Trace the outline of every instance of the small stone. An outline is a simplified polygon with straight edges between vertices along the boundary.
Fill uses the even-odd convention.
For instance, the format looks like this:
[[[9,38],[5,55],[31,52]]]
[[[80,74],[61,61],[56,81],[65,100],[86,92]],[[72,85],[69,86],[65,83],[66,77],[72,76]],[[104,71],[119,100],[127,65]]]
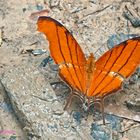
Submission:
[[[135,27],[140,27],[140,18],[139,18],[132,14],[128,8],[126,6],[126,11],[123,12],[123,16],[128,20],[130,21],[134,28]]]
[[[62,107],[58,101],[54,101],[54,103],[52,105],[52,109],[55,114],[63,114],[64,112],[63,108]]]
[[[35,49],[37,50],[34,50],[33,49],[32,54],[37,55],[41,55],[47,52],[46,50],[42,49]]]
[[[73,112],[73,116],[77,123],[80,124],[81,123],[81,119],[82,115],[80,112]]]
[[[129,140],[140,140],[140,133],[139,135],[140,131],[140,127],[136,127],[134,128],[133,128],[129,130],[125,133],[124,132],[124,137],[125,137]]]
[[[94,123],[93,125],[92,123],[91,132],[92,137],[96,140],[100,140],[98,139],[103,140],[107,140],[111,139],[112,136],[109,129],[105,129],[105,126],[101,126]]]
[[[58,6],[60,2],[60,0],[49,0],[50,7],[52,8]]]
[[[137,112],[140,112],[140,98],[134,98],[136,99],[132,99],[125,102],[127,107],[129,107],[127,108]]]
[[[17,140],[17,136],[11,135],[13,136],[10,136],[9,140]]]

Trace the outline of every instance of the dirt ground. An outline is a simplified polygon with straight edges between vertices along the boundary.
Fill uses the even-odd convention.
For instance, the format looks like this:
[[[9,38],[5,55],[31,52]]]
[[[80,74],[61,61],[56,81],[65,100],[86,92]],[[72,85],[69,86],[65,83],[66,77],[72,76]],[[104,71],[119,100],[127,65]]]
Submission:
[[[128,80],[124,83],[123,88],[116,93],[109,96],[105,99],[105,109],[107,125],[103,127],[99,112],[96,113],[92,108],[88,114],[81,110],[81,104],[78,100],[74,99],[73,103],[68,111],[64,111],[63,108],[69,93],[69,89],[61,83],[56,89],[50,86],[50,83],[58,81],[57,71],[52,69],[44,61],[49,55],[48,43],[41,33],[36,31],[36,25],[37,17],[34,13],[42,10],[46,10],[44,14],[53,17],[67,27],[79,43],[87,57],[91,51],[94,53],[98,50],[96,54],[96,59],[111,47],[125,40],[139,35],[140,31],[140,0],[133,1],[129,0],[125,1],[121,0],[81,0],[77,1],[71,0],[67,1],[63,0],[7,0],[9,1],[0,0],[0,140],[24,140],[28,139],[35,140],[45,140],[49,139],[53,140],[57,139],[72,140],[131,140],[139,140],[140,138],[139,131],[140,133],[140,70],[138,69],[131,79]],[[57,66],[52,65],[53,68]]]

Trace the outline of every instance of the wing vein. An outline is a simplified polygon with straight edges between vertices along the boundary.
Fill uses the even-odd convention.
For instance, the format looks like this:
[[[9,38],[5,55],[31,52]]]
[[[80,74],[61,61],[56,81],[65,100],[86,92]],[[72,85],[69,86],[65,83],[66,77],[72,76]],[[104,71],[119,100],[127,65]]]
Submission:
[[[66,62],[65,58],[61,49],[61,45],[58,31],[58,27],[56,26],[57,35],[59,47],[60,51],[62,55],[62,57],[64,61],[65,62]],[[74,84],[76,85],[74,80],[69,70],[68,69],[67,70]],[[67,67],[68,66],[64,63],[66,67],[67,68]]]
[[[133,50],[127,59],[124,65],[121,67],[120,68],[118,71],[119,72],[128,62],[135,50],[137,46],[138,42],[138,40]],[[106,88],[114,81],[117,76],[117,75],[113,77],[111,81],[102,88],[99,93],[96,94],[96,96],[100,94],[100,92]],[[106,75],[104,79],[108,76]],[[122,54],[122,53],[121,52],[121,54]],[[114,64],[113,63],[113,65],[114,65]],[[108,74],[108,73],[107,72],[107,74]]]
[[[70,46],[69,45],[69,41],[68,36],[66,31],[65,33],[67,41],[67,44],[69,51],[72,62],[72,65],[73,63],[73,58],[71,52]],[[83,88],[80,81],[76,70],[74,65],[71,66],[73,66],[73,67],[77,78],[81,88],[83,91]]]
[[[98,87],[104,80],[110,71],[112,67],[113,67],[115,63],[122,54],[126,47],[127,43],[125,45],[120,52],[120,53],[116,58],[114,61],[114,62],[107,73],[106,74],[100,82],[92,92],[92,94],[95,92]],[[108,61],[109,63],[110,58],[111,60],[111,54],[108,60],[105,65],[104,64],[104,68],[107,64]],[[111,52],[112,55],[113,51],[113,49]],[[99,73],[101,74],[103,70]],[[97,92],[96,96],[98,94]],[[99,75],[98,76],[99,78]],[[96,77],[96,79],[97,79],[97,78]]]

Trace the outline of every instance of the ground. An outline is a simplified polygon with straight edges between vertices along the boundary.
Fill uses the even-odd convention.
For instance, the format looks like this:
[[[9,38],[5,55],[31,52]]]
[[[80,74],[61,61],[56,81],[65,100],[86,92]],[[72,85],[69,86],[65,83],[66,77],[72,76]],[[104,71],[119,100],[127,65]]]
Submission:
[[[72,0],[68,1],[56,0],[11,0],[7,1],[1,0],[0,5],[0,85],[0,139],[19,140],[24,140],[28,139],[35,140],[57,139],[96,140],[139,140],[140,123],[140,71],[138,69],[134,76],[124,84],[123,89],[112,95],[107,97],[105,102],[106,122],[106,126],[102,125],[102,120],[100,116],[100,113],[92,108],[88,113],[81,110],[81,103],[75,98],[69,110],[64,111],[63,108],[69,93],[69,89],[60,83],[56,89],[49,83],[60,81],[56,70],[56,66],[51,60],[51,69],[44,59],[49,56],[49,44],[42,34],[36,31],[36,25],[37,17],[34,13],[42,10],[46,10],[44,14],[53,17],[64,25],[74,36],[83,50],[86,56],[88,56],[90,52],[94,52],[96,58],[100,57],[103,53],[115,45],[125,40],[139,35],[140,29],[140,9],[139,0],[132,1],[112,0],[82,0],[76,1]],[[98,53],[95,53],[98,49]]]

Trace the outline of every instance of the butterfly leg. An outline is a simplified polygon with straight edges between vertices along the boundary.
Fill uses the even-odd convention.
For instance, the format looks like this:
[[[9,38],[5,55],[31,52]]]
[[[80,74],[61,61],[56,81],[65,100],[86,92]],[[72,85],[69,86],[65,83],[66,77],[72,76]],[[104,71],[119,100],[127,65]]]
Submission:
[[[83,100],[81,96],[72,90],[71,91],[71,95],[68,97],[67,102],[64,108],[64,110],[65,110],[70,107],[72,100],[73,97],[76,97],[80,99],[82,103],[83,101]]]
[[[87,108],[88,113],[89,112],[90,104],[90,98],[88,98],[88,102],[87,105],[88,103]]]
[[[65,106],[64,109],[65,111],[68,107],[69,109],[70,104],[71,106],[71,102],[73,95],[73,93],[71,93],[71,94],[68,98]]]
[[[105,120],[104,107],[104,99],[102,98],[101,97],[100,104],[102,116],[104,126],[105,124]]]
[[[93,105],[98,104],[99,105],[101,112],[102,115],[103,125],[105,125],[105,121],[104,110],[104,98],[97,98],[93,99],[93,100],[90,105],[95,104]]]

